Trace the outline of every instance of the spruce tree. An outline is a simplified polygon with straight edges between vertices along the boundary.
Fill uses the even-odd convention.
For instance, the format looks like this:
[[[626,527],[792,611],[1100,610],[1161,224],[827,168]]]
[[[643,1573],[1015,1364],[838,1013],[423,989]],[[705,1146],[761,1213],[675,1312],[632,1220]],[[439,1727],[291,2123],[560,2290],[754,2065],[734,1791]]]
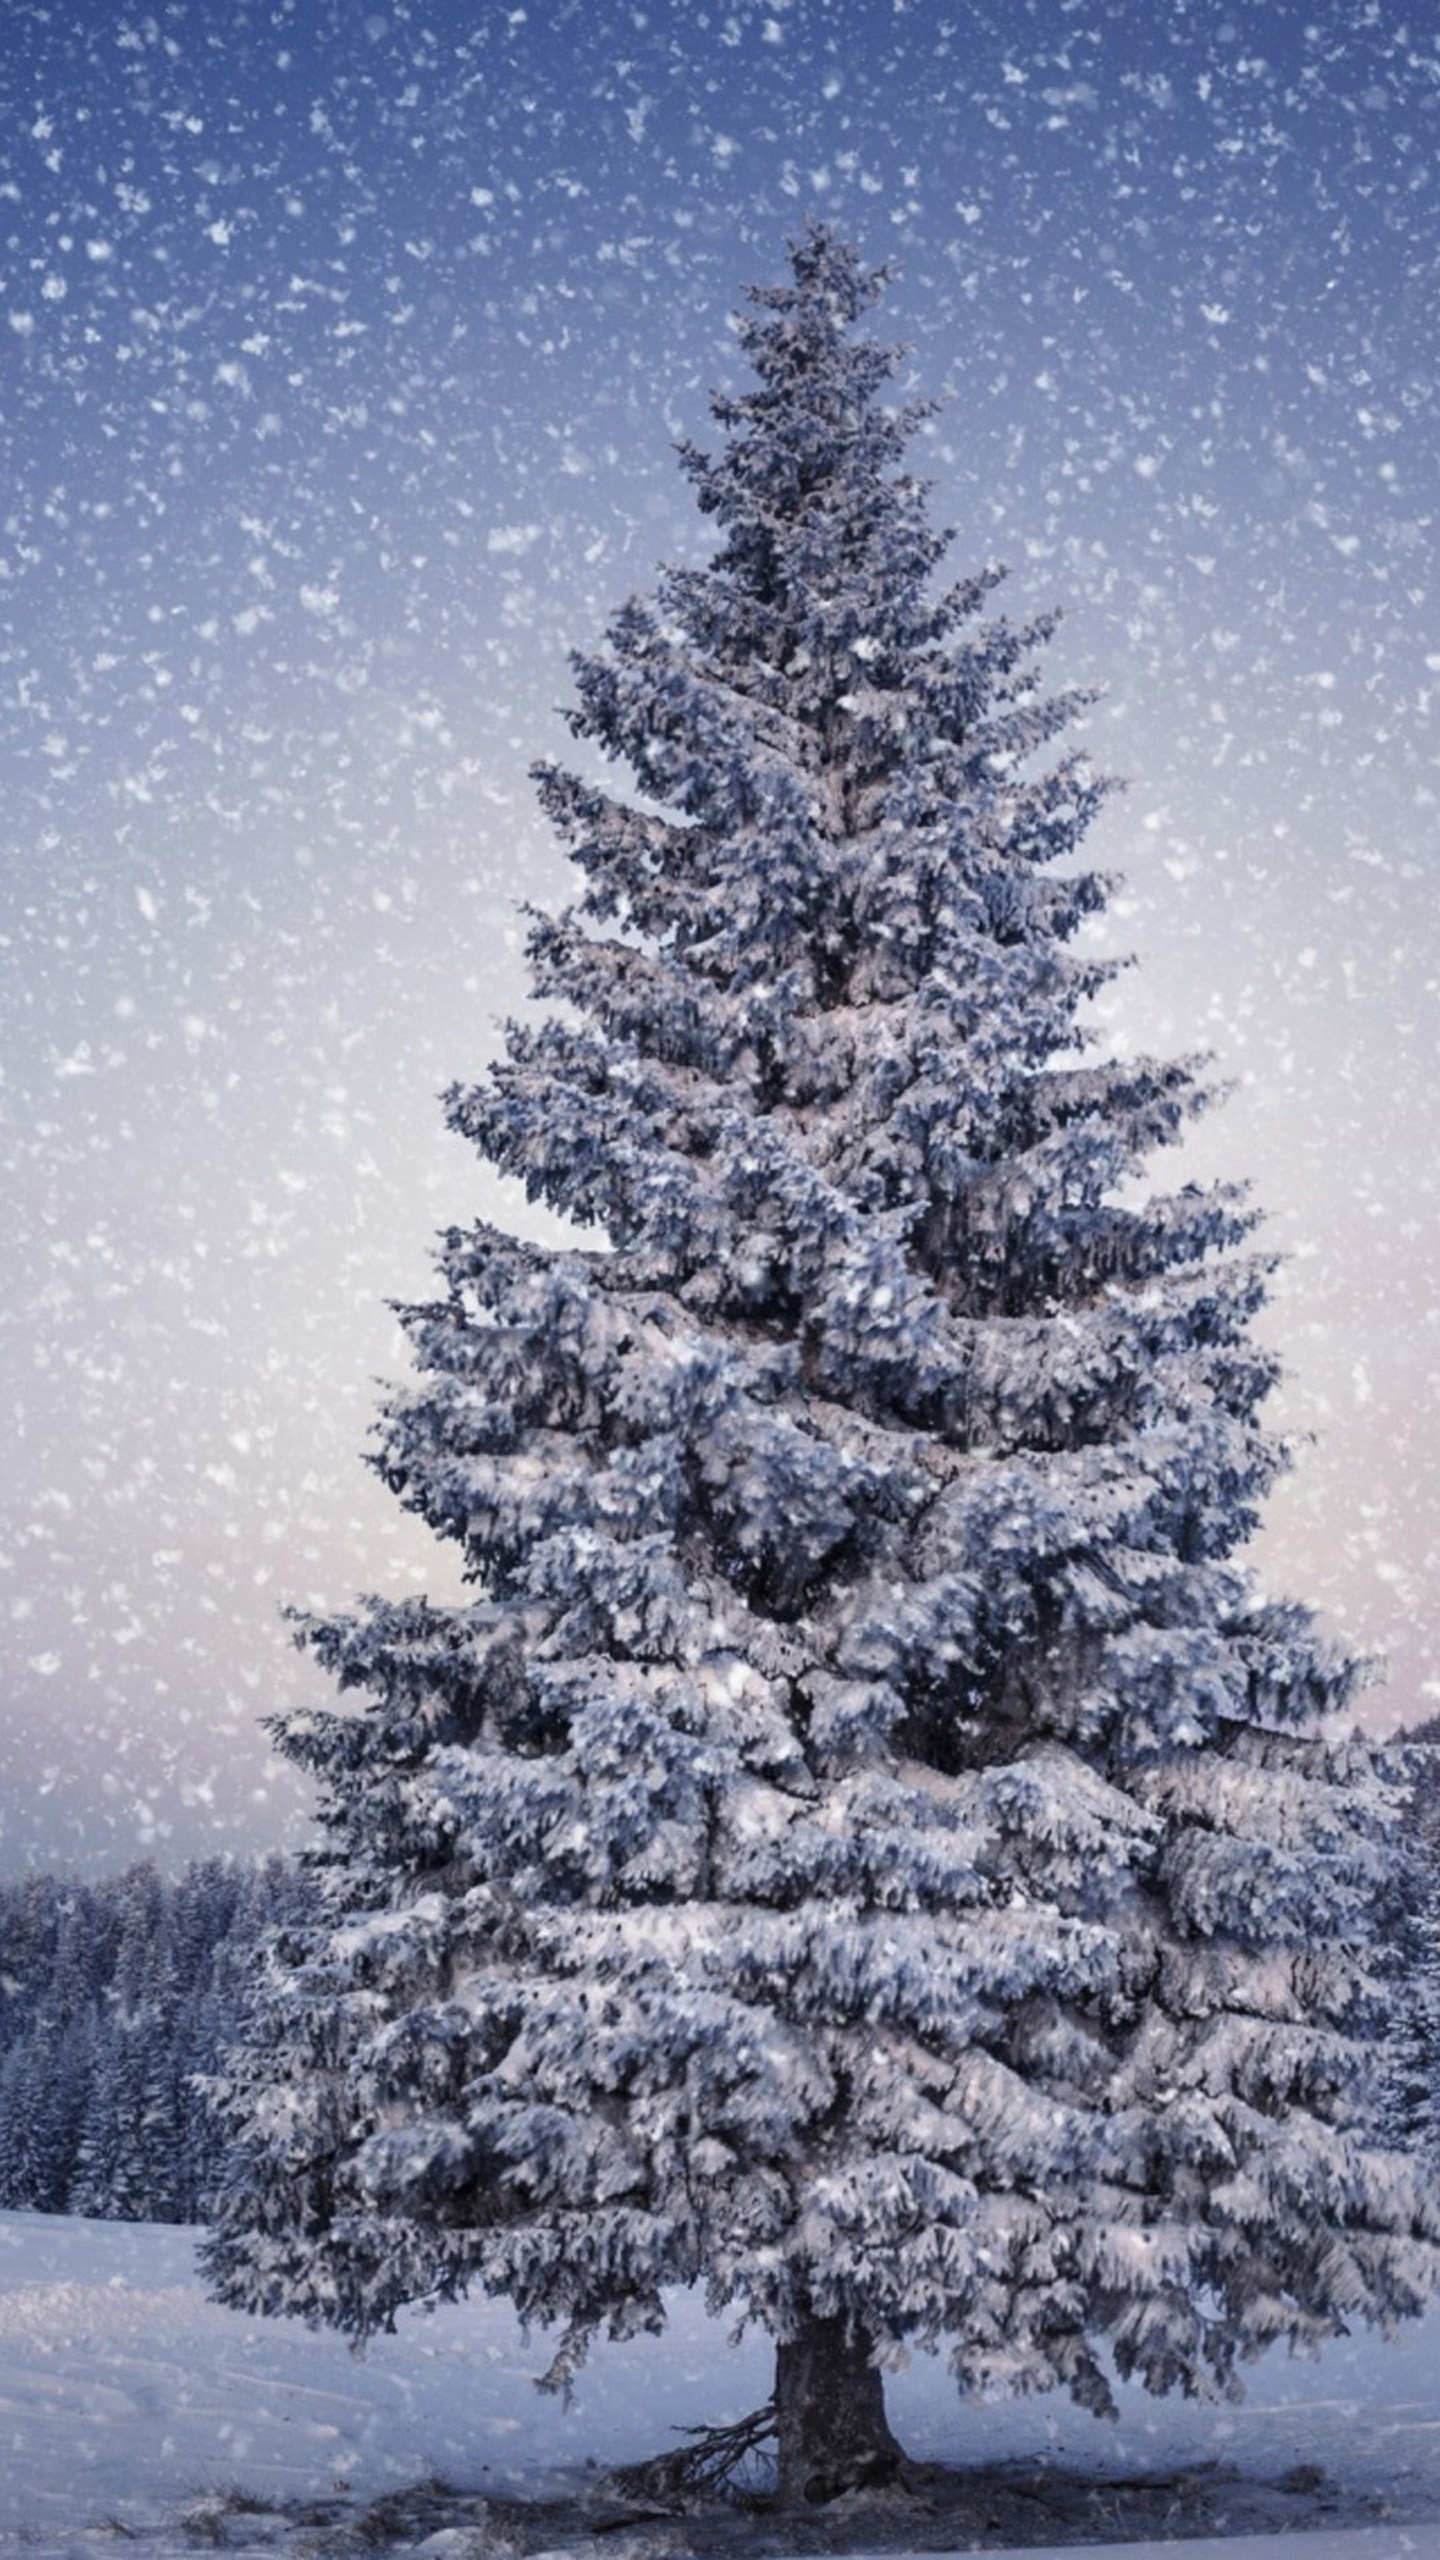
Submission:
[[[1395,2142],[1417,2151],[1434,2178],[1440,2171],[1440,1749],[1440,1719],[1432,1718],[1393,1737],[1388,1756],[1399,1764],[1406,1790],[1404,1821],[1414,1848],[1411,1898],[1392,1935],[1397,1966],[1396,2013],[1384,2123]]]
[[[895,2466],[880,2371],[907,2349],[945,2351],[963,2390],[1057,2386],[1103,2409],[1112,2367],[1156,2389],[1228,2390],[1240,2359],[1418,2309],[1436,2269],[1434,2208],[1375,2128],[1390,1804],[1364,1748],[1334,1731],[1354,1681],[1301,1606],[1266,1601],[1235,1559],[1283,1460],[1259,1418],[1275,1365],[1250,1332],[1268,1277],[1241,1186],[1146,1191],[1138,1176],[1208,1100],[1203,1064],[1108,1058],[1086,1034],[1086,1006],[1118,965],[1075,945],[1111,884],[1074,857],[1106,791],[1081,752],[1043,757],[1083,700],[1042,691],[1035,659],[1052,626],[994,614],[995,571],[937,586],[946,545],[903,458],[925,410],[883,402],[897,356],[857,327],[881,284],[827,228],[811,227],[738,327],[755,387],[713,402],[721,449],[681,453],[717,545],[617,612],[601,649],[575,659],[575,736],[631,776],[631,797],[547,764],[539,793],[583,877],[573,909],[532,923],[533,991],[554,1003],[447,1112],[485,1158],[576,1224],[577,1242],[548,1250],[482,1224],[444,1237],[436,1298],[406,1311],[418,1381],[385,1407],[376,1462],[401,1502],[461,1549],[473,1595],[461,1605],[375,1599],[299,1634],[359,1704],[279,1718],[279,1745],[318,1779],[325,1917],[280,1934],[227,2095],[237,2139],[207,2258],[222,2299],[370,2331],[406,2302],[482,2286],[559,2333],[551,2378],[563,2384],[593,2338],[659,2327],[667,2287],[694,2284],[774,2336],[781,2493],[817,2496]]]

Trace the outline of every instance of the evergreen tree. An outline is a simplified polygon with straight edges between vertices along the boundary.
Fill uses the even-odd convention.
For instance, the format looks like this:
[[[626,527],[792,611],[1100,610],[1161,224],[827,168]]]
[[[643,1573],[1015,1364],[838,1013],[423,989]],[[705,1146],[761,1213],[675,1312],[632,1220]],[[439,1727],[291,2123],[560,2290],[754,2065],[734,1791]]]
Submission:
[[[45,1876],[27,1876],[0,1894],[0,1979],[5,1989],[0,2024],[0,2205],[13,2209],[63,2213],[81,2131],[87,2073],[94,2046],[100,1978],[97,1966],[94,1898],[85,1890]]]
[[[1392,1738],[1386,1756],[1398,1765],[1406,1793],[1404,1816],[1407,1833],[1415,1848],[1411,1897],[1392,1934],[1397,1970],[1395,2020],[1383,2121],[1392,2140],[1417,2151],[1433,2178],[1440,2169],[1440,1747],[1440,1719],[1433,1718]]]
[[[0,2050],[8,2050],[21,2040],[32,2025],[41,1991],[53,1972],[61,1893],[52,1877],[28,1874],[0,1888]]]
[[[1402,1960],[1396,2026],[1383,2122],[1391,2139],[1417,2152],[1433,2179],[1440,2173],[1440,1887],[1433,1878],[1417,1909],[1406,1917],[1398,1942]]]
[[[65,2212],[85,2218],[160,2220],[160,2216],[136,2205],[133,2160],[134,2143],[125,2116],[133,2095],[129,2061],[112,2011],[97,2035],[79,2124],[73,2169],[63,2204]],[[0,2163],[0,2200],[11,2201],[10,2186]],[[4,2095],[0,2088],[0,2118],[4,2113]]]
[[[93,2052],[93,2022],[84,2019],[59,2027],[46,2017],[30,2037],[11,2046],[0,2063],[0,2198],[8,2209],[57,2214],[66,2211],[70,2179],[80,2140],[86,2078]]]
[[[29,2094],[21,2101],[28,2119],[20,2141],[29,2147],[33,2170],[17,2201],[51,2214],[65,2212],[82,2134],[87,2088],[99,2036],[94,1895],[81,1886],[61,1890],[56,1898],[53,1954],[27,2042]]]
[[[962,2388],[1065,2386],[1092,2408],[1110,2399],[1102,2350],[1153,2389],[1226,2390],[1242,2357],[1418,2309],[1436,2271],[1435,2209],[1374,2128],[1390,1801],[1359,1742],[1326,1738],[1354,1680],[1300,1607],[1265,1601],[1234,1561],[1282,1460],[1258,1418],[1275,1369],[1249,1335],[1268,1274],[1237,1186],[1143,1196],[1135,1177],[1207,1100],[1200,1066],[1086,1055],[1085,1004],[1116,966],[1074,947],[1110,884],[1072,859],[1105,791],[1080,754],[1032,765],[1081,704],[1041,692],[1033,661],[1050,628],[991,616],[992,571],[936,591],[945,545],[902,458],[924,411],[881,404],[895,354],[854,329],[879,289],[844,243],[812,227],[739,327],[757,387],[714,403],[723,449],[682,455],[719,545],[619,611],[599,652],[576,659],[575,735],[632,774],[635,799],[547,765],[539,789],[584,878],[577,906],[531,932],[535,993],[559,1006],[448,1107],[452,1125],[581,1232],[552,1251],[482,1226],[444,1238],[438,1297],[406,1311],[419,1382],[386,1407],[377,1464],[402,1502],[462,1550],[474,1595],[461,1606],[376,1599],[300,1634],[362,1706],[280,1718],[279,1744],[319,1780],[325,1917],[280,1933],[226,2097],[237,2141],[207,2260],[222,2299],[370,2331],[406,2301],[481,2285],[560,2333],[551,2379],[563,2383],[593,2337],[659,2326],[664,2287],[697,2281],[774,2335],[781,2491],[816,2496],[894,2466],[878,2368],[908,2348],[945,2348]]]

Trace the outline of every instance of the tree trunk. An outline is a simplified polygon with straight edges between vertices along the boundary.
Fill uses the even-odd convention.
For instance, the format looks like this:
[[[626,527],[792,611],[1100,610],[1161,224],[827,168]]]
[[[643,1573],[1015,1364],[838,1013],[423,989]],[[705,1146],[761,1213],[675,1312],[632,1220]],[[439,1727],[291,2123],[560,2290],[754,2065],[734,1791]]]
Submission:
[[[871,2342],[842,2318],[807,2318],[794,2340],[777,2344],[775,2405],[779,2493],[782,2505],[821,2504],[855,2488],[882,2484],[897,2477],[903,2457],[885,2416],[883,2378],[870,2359]]]

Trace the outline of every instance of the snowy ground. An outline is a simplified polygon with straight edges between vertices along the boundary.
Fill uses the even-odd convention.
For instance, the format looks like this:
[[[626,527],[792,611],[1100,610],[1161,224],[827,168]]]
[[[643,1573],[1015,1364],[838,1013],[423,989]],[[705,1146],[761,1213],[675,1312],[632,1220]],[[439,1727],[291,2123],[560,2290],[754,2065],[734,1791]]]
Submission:
[[[67,2560],[139,2544],[151,2560],[204,2547],[277,2554],[424,2550],[435,2560],[555,2548],[616,2560],[634,2553],[737,2552],[740,2522],[647,2526],[614,2500],[576,2511],[608,2466],[661,2449],[674,2427],[740,2415],[767,2396],[766,2356],[759,2341],[734,2350],[690,2301],[678,2301],[667,2337],[599,2354],[568,2413],[532,2387],[542,2354],[525,2349],[505,2313],[482,2303],[418,2318],[357,2361],[340,2342],[287,2323],[257,2323],[206,2303],[193,2272],[193,2235],[179,2230],[0,2215],[0,2550]],[[1092,2554],[1146,2532],[1179,2560],[1183,2536],[1226,2535],[1225,2560],[1259,2560],[1283,2529],[1288,2560],[1440,2560],[1440,2312],[1390,2347],[1370,2339],[1339,2345],[1319,2366],[1274,2359],[1257,2368],[1246,2405],[1214,2412],[1127,2396],[1118,2428],[1051,2401],[963,2411],[940,2370],[921,2363],[889,2386],[896,2431],[919,2460],[986,2468],[971,2503],[939,2517],[855,2500],[784,2536],[783,2548],[963,2548],[983,2542],[1089,2542]],[[458,2494],[396,2500],[396,2492],[438,2477]],[[538,2502],[521,2523],[507,2502]]]

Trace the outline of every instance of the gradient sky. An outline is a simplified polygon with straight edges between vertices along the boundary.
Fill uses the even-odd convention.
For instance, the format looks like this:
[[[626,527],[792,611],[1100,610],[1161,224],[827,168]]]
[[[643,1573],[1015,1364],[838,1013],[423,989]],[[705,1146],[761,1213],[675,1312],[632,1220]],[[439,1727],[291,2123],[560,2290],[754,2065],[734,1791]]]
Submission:
[[[434,1230],[478,1211],[535,1221],[441,1126],[436,1092],[481,1071],[523,990],[515,900],[564,894],[525,768],[566,748],[567,658],[662,558],[697,559],[708,540],[671,447],[709,434],[706,389],[738,379],[728,315],[810,211],[828,215],[895,278],[877,326],[910,346],[902,384],[947,397],[920,450],[961,570],[1007,560],[1010,609],[1065,607],[1051,672],[1107,688],[1088,728],[1096,758],[1131,778],[1090,845],[1128,879],[1105,936],[1140,959],[1106,1003],[1116,1041],[1214,1053],[1235,1093],[1194,1142],[1193,1170],[1251,1176],[1288,1262],[1266,1325],[1289,1367],[1276,1419],[1312,1441],[1274,1504],[1256,1566],[1391,1665],[1366,1710],[1377,1731],[1440,1705],[1436,1130],[1436,338],[1440,58],[1430,12],[1397,0],[761,0],[402,5],[10,0],[0,44],[0,832],[3,1471],[0,1494],[0,1871],[295,1842],[306,1794],[268,1755],[258,1717],[325,1686],[287,1644],[279,1607],[451,1583],[451,1569],[360,1464],[379,1377],[404,1374],[388,1299],[424,1293]]]

